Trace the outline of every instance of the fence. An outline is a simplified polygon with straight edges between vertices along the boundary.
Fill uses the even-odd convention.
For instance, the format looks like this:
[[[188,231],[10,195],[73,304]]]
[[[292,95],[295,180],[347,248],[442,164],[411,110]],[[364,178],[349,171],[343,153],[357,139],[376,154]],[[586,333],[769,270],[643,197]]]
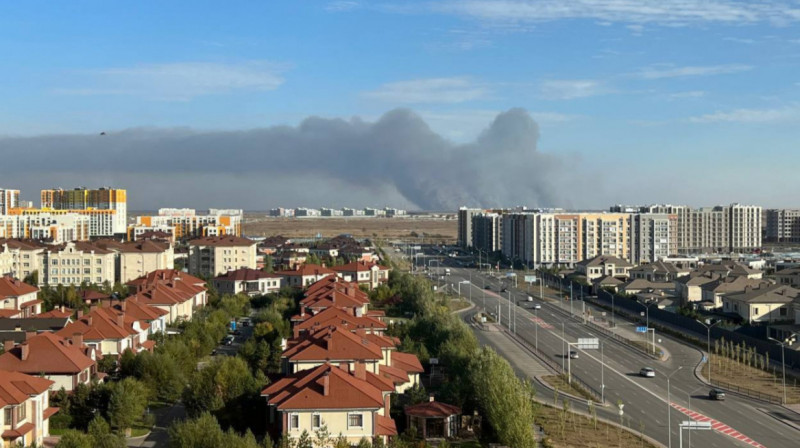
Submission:
[[[542,351],[532,345],[526,340],[518,335],[512,333],[507,330],[505,330],[508,336],[525,347],[529,351],[534,354],[537,358],[545,364],[552,370],[556,372],[561,371],[563,367],[554,361]],[[596,402],[601,402],[602,395],[593,387],[573,374],[571,377],[571,381],[575,383],[588,392],[594,397]]]
[[[749,397],[770,403],[779,405],[783,404],[782,398],[771,394],[767,394],[726,382],[712,379],[710,383],[714,386],[748,396]]]

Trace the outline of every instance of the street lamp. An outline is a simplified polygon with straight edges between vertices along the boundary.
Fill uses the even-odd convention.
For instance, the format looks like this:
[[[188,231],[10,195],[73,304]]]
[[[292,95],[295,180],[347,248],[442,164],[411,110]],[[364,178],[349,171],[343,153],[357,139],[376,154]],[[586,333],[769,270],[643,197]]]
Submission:
[[[644,304],[638,301],[633,302],[636,303],[645,308],[646,312],[646,328],[648,329],[648,333],[650,328],[649,325],[649,307],[653,305],[657,304],[657,302],[652,302],[648,304]],[[653,333],[653,337],[652,350],[654,354],[655,352],[655,340],[654,342],[655,337]],[[647,332],[646,331],[645,336],[647,336]]]
[[[671,409],[670,386],[670,378],[675,374],[682,369],[683,366],[679,366],[676,370],[667,376],[667,402],[668,424],[667,426],[668,430],[668,448],[671,448]]]
[[[786,404],[787,400],[786,399],[786,391],[785,360],[785,347],[786,343],[770,337],[768,339],[777,343],[781,345],[782,363],[782,368],[783,376],[782,380],[783,388],[783,403],[781,404]],[[790,337],[795,335],[797,333],[791,333]]]
[[[710,329],[716,325],[722,322],[722,320],[719,320],[709,325],[696,319],[696,323],[697,322],[704,326],[707,330],[707,351],[708,361],[707,359],[708,367],[708,380],[711,385],[711,368],[712,364],[710,356],[711,356],[710,343]]]

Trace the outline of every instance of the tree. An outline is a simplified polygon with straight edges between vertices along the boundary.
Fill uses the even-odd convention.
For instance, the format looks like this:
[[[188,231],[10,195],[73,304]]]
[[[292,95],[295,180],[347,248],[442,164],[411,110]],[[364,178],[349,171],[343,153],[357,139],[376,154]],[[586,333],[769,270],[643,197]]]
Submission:
[[[125,448],[126,444],[125,439],[120,435],[112,433],[108,422],[100,416],[98,416],[93,419],[89,425],[88,432],[93,441],[93,446],[97,448]]]
[[[372,444],[366,437],[362,437],[359,442],[357,446],[357,448],[372,448]]]
[[[73,429],[71,429],[64,432],[56,446],[56,448],[94,448],[94,441],[89,435]]]
[[[271,255],[267,254],[264,258],[264,266],[263,271],[267,273],[273,273],[274,271],[274,259]]]
[[[312,440],[309,434],[305,429],[303,431],[298,439],[296,444],[296,448],[314,448]]]
[[[213,448],[225,446],[225,435],[215,417],[207,412],[203,412],[195,419],[181,421],[172,425],[169,429],[169,448]]]
[[[148,395],[148,390],[142,382],[133,378],[126,378],[119,382],[113,385],[108,411],[111,423],[118,431],[127,432],[134,424],[140,420],[147,405]]]
[[[266,382],[266,378],[261,374],[252,375],[245,361],[237,357],[217,357],[211,363],[195,373],[191,382],[191,386],[187,388],[184,394],[184,401],[189,415],[198,415],[205,411],[218,411],[228,404],[249,395],[258,395]]]
[[[23,279],[23,282],[32,286],[37,287],[39,286],[39,277],[38,270],[34,270]]]

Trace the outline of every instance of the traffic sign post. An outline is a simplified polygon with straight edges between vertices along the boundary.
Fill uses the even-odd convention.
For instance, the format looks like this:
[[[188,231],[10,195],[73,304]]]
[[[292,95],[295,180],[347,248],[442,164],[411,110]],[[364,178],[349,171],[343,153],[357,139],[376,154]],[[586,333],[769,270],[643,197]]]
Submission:
[[[636,328],[636,332],[639,333],[647,333],[647,331],[648,331],[646,326],[637,326]]]

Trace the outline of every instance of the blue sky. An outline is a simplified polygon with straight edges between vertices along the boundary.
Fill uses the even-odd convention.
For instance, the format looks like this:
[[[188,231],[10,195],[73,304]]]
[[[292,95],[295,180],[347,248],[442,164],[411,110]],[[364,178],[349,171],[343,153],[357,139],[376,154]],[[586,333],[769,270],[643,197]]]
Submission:
[[[2,2],[0,15],[0,135],[85,134],[142,127],[236,130],[285,124],[295,126],[308,116],[359,118],[372,122],[396,107],[411,108],[438,133],[456,143],[471,142],[501,112],[517,106],[526,109],[541,127],[539,151],[566,157],[585,176],[596,176],[598,188],[589,183],[571,195],[570,205],[601,208],[616,202],[683,202],[697,205],[739,201],[774,206],[800,206],[794,195],[800,185],[795,174],[800,133],[800,1],[653,0],[434,1],[340,1],[140,2]]]

